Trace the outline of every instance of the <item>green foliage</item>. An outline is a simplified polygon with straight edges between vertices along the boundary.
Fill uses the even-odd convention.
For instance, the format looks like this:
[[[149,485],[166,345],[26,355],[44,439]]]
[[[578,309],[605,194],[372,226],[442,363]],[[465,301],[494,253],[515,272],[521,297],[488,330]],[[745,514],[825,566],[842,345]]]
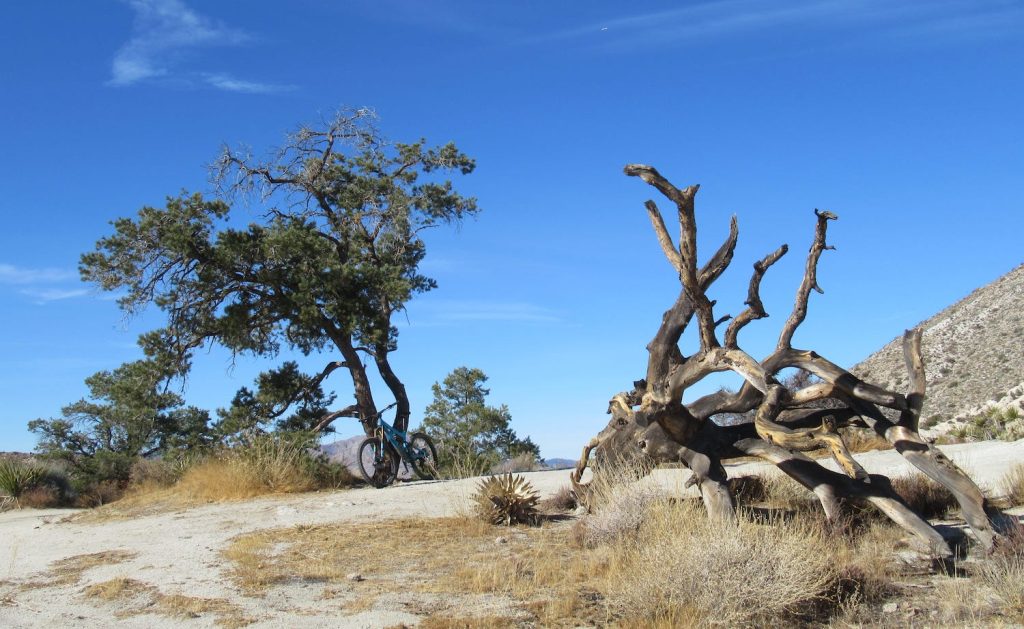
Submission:
[[[479,482],[473,498],[478,517],[492,524],[510,526],[517,524],[537,524],[539,517],[537,510],[539,495],[524,477],[508,473],[502,475],[492,476]]]
[[[230,225],[230,208],[226,201],[189,193],[168,199],[165,208],[143,207],[135,217],[114,220],[114,233],[98,241],[95,251],[81,256],[81,276],[106,290],[125,291],[118,304],[127,312],[136,312],[153,303],[165,313],[167,325],[143,339],[150,352],[171,361],[180,375],[187,372],[193,351],[211,342],[235,351],[272,357],[284,346],[308,354],[330,346],[341,354],[353,380],[358,415],[366,421],[377,412],[359,351],[370,357],[399,404],[395,423],[404,430],[409,414],[406,391],[387,360],[396,347],[397,331],[390,319],[413,296],[436,286],[417,269],[427,250],[419,232],[433,226],[457,222],[478,212],[475,199],[460,196],[439,174],[452,171],[469,174],[475,162],[451,144],[428,149],[422,140],[411,144],[387,143],[372,124],[373,114],[367,110],[343,112],[322,128],[301,127],[269,161],[257,161],[226,148],[214,164],[214,176],[223,197],[255,193],[267,206],[264,220],[241,228]],[[229,421],[240,425],[253,421],[253,409],[265,404],[260,393],[241,392]],[[308,418],[297,417],[293,424],[308,425]]]
[[[28,428],[39,436],[37,451],[45,458],[63,462],[67,467],[74,485],[81,491],[102,481],[111,481],[123,486],[128,483],[132,466],[136,458],[192,450],[209,446],[213,442],[208,426],[208,413],[194,407],[184,406],[181,397],[165,389],[168,375],[165,365],[151,359],[127,363],[111,372],[98,372],[85,381],[90,391],[89,397],[64,407],[60,418],[32,420]]]
[[[434,399],[425,411],[422,428],[437,444],[440,469],[447,474],[457,476],[476,475],[489,469],[498,462],[526,454],[538,459],[540,450],[529,438],[521,439],[510,426],[511,416],[507,406],[493,407],[485,404],[489,390],[482,385],[489,379],[480,369],[459,367],[446,376],[443,383],[435,383],[432,388]]]
[[[0,491],[16,500],[27,490],[37,485],[43,478],[45,471],[43,467],[32,464],[27,464],[12,460],[0,459]]]
[[[279,368],[260,373],[255,382],[256,392],[244,387],[238,391],[227,409],[218,409],[219,419],[215,428],[221,439],[231,442],[238,439],[240,435],[266,428],[270,422],[276,420],[276,429],[286,431],[309,431],[328,410],[328,406],[334,401],[334,395],[326,395],[316,378],[300,372],[296,362],[288,361]],[[291,414],[284,415],[290,409],[294,409]]]
[[[69,490],[67,478],[59,471],[44,465],[29,461],[4,458],[0,458],[0,495],[12,497],[16,506],[44,507],[57,506],[67,501]]]

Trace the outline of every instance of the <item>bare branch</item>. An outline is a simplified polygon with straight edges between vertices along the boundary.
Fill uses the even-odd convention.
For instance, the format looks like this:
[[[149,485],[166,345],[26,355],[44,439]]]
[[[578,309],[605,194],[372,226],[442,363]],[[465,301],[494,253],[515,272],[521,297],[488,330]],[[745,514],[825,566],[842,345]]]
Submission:
[[[679,252],[674,245],[665,225],[662,214],[653,200],[647,200],[645,205],[659,244],[669,261],[679,274],[682,272],[683,262]]]
[[[906,396],[907,402],[907,407],[901,414],[899,424],[917,433],[924,398],[926,382],[922,350],[922,333],[920,329],[906,331],[904,335],[903,349],[905,362],[909,378],[909,388]]]
[[[783,244],[776,250],[754,264],[754,271],[749,284],[747,301],[745,302],[748,307],[735,318],[726,331],[725,340],[725,347],[735,348],[737,344],[737,337],[740,330],[751,321],[769,316],[765,311],[759,293],[760,283],[766,271],[788,251],[788,246]]]
[[[332,422],[341,417],[360,418],[359,406],[354,404],[339,410],[326,414],[312,429],[313,432],[323,432]]]
[[[777,347],[781,349],[792,347],[792,338],[797,328],[804,320],[807,313],[808,301],[811,290],[816,290],[819,294],[823,292],[817,283],[816,274],[817,263],[823,250],[831,248],[826,243],[827,224],[829,220],[835,220],[839,219],[833,212],[815,210],[817,221],[815,235],[807,259],[804,277],[798,289],[792,313],[783,326]]]

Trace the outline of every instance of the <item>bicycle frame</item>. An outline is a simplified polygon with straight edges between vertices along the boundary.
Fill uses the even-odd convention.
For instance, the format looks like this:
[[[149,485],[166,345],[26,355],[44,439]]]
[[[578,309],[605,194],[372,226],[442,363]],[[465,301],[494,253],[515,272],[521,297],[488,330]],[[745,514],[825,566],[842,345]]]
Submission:
[[[387,406],[379,412],[376,418],[376,424],[375,431],[382,443],[386,441],[392,445],[398,453],[403,464],[408,464],[409,461],[425,459],[425,455],[419,452],[412,452],[409,447],[409,442],[408,431],[401,431],[395,428],[390,424],[383,420],[383,413],[396,405],[394,404]]]

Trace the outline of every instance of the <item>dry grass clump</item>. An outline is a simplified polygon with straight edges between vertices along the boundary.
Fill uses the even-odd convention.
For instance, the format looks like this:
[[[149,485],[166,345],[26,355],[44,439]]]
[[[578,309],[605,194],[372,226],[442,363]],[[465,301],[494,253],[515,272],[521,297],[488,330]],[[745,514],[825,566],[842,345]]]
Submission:
[[[1013,528],[1005,534],[1003,542],[991,556],[979,566],[978,574],[981,579],[995,594],[1003,612],[1017,622],[1024,621],[1024,527],[1016,523]]]
[[[1017,463],[1006,473],[1000,483],[1000,490],[1012,506],[1024,505],[1024,464]]]
[[[610,577],[614,583],[609,588],[633,617],[669,623],[738,626],[792,622],[828,596],[835,588],[839,578],[835,544],[829,540],[822,527],[800,519],[763,525],[742,520],[738,525],[713,521],[696,505],[686,502],[659,502],[651,506],[637,537],[619,542],[625,555],[622,566]]]
[[[577,497],[573,491],[569,486],[562,486],[553,494],[541,500],[539,504],[542,510],[549,513],[555,513],[572,511],[576,509],[578,505]]]
[[[479,481],[473,500],[477,516],[486,522],[497,525],[511,526],[517,524],[537,524],[539,519],[538,509],[539,495],[524,477],[508,474],[493,476]]]
[[[310,452],[308,440],[281,434],[267,434],[254,438],[234,448],[222,450],[199,461],[184,471],[169,493],[186,500],[204,502],[244,499],[266,494],[304,492],[318,489],[350,487],[355,480],[344,466],[329,463]]]
[[[657,503],[671,499],[672,495],[669,490],[651,481],[650,477],[645,477],[642,468],[625,465],[606,466],[594,475],[593,481],[587,486],[581,500],[587,507],[589,512],[577,521],[573,529],[576,544],[589,548],[611,543],[624,536],[635,534],[643,523],[651,506]]]
[[[893,449],[893,445],[887,440],[870,429],[860,428],[849,428],[842,431],[842,437],[847,446],[848,450],[852,453],[860,453],[878,450],[886,450]]]
[[[154,586],[129,578],[120,577],[88,586],[82,592],[85,597],[108,602],[130,603],[129,609],[118,612],[116,616],[121,618],[131,616],[154,613],[173,618],[198,618],[205,614],[214,614],[219,627],[241,627],[253,623],[254,619],[246,618],[239,607],[222,598],[195,597],[179,594],[163,594]]]
[[[132,559],[137,556],[137,553],[121,550],[111,550],[73,556],[50,563],[49,575],[53,584],[71,584],[78,583],[87,570],[100,566],[118,564]]]
[[[800,512],[818,512],[820,508],[815,494],[790,477],[778,472],[773,471],[761,477],[765,496],[762,501],[774,507]]]
[[[915,473],[910,475],[892,478],[892,488],[915,512],[928,519],[944,517],[948,511],[958,505],[957,500],[949,490],[921,474]]]

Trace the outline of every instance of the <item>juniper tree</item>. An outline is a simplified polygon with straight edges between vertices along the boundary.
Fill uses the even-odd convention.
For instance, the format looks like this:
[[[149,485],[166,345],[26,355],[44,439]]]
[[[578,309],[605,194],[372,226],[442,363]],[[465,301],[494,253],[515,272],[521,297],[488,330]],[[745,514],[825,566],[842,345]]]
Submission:
[[[225,147],[212,167],[216,198],[184,193],[168,199],[165,208],[143,207],[134,218],[116,219],[113,232],[81,259],[81,276],[107,290],[125,291],[118,304],[131,314],[153,303],[166,314],[166,327],[158,333],[160,350],[173,355],[184,374],[196,349],[215,342],[233,351],[273,357],[284,347],[308,354],[328,350],[337,354],[317,376],[290,373],[293,392],[278,399],[284,406],[340,368],[349,371],[355,403],[325,414],[311,427],[324,430],[337,417],[359,417],[368,433],[377,408],[364,361],[374,366],[397,403],[396,426],[406,428],[410,413],[408,396],[388,357],[397,347],[397,331],[391,319],[415,295],[435,288],[435,281],[418,271],[426,249],[420,233],[433,226],[455,223],[477,212],[475,199],[459,195],[444,173],[471,173],[476,163],[452,144],[431,148],[422,140],[407,144],[386,142],[375,126],[373,112],[362,109],[342,112],[318,127],[303,126],[287,136],[285,143],[264,161]],[[240,228],[234,225],[229,202],[243,197],[262,206],[262,219]]]

